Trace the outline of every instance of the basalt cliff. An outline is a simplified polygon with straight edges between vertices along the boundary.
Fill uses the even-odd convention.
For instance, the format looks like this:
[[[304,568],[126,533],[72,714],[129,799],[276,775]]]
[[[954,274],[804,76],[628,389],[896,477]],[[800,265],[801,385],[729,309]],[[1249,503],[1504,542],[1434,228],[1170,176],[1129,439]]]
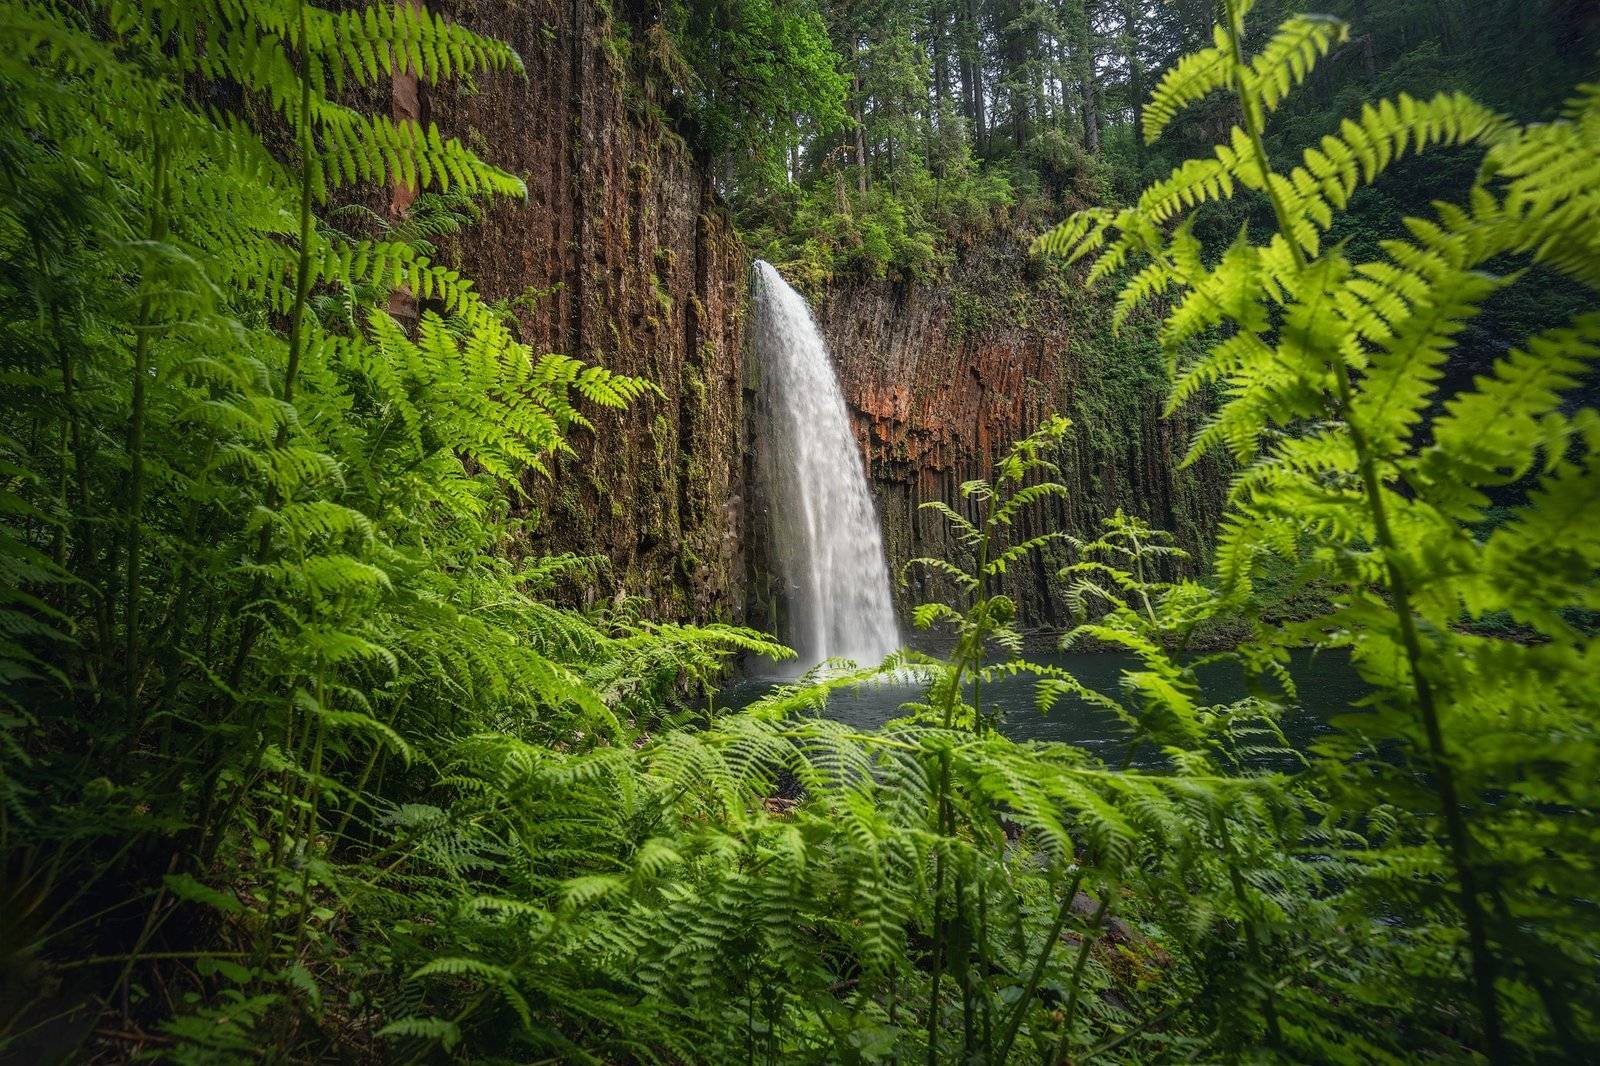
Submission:
[[[961,550],[943,517],[919,506],[932,499],[960,506],[962,483],[990,476],[994,460],[1052,413],[1069,416],[1074,428],[1056,460],[1069,494],[1035,507],[1013,534],[1020,539],[1052,529],[1088,536],[1118,507],[1174,534],[1179,546],[1200,555],[1216,524],[1226,489],[1226,471],[1212,459],[1178,469],[1202,412],[1192,408],[1161,418],[1166,384],[1151,322],[1134,322],[1118,335],[1111,331],[1109,293],[1084,290],[1080,275],[1045,269],[1016,237],[991,241],[968,251],[942,283],[916,286],[874,281],[841,287],[817,300],[816,314],[833,351],[879,506],[891,568],[900,576],[907,560],[921,556],[959,559]],[[1035,555],[1004,578],[1024,620],[1033,625],[1062,626],[1069,618],[1054,572],[1068,561],[1064,545]],[[929,592],[926,574],[912,568],[895,592],[903,610]]]
[[[705,171],[665,118],[653,86],[618,54],[613,18],[590,0],[533,0],[526,4],[480,3],[449,13],[514,45],[526,72],[484,78],[475,93],[422,97],[402,79],[394,85],[393,111],[437,122],[528,183],[527,201],[496,204],[445,251],[485,295],[513,307],[528,343],[650,379],[661,391],[624,412],[598,411],[545,478],[528,484],[539,525],[525,551],[593,554],[606,560],[590,595],[637,602],[650,617],[773,622],[762,540],[765,506],[749,465],[750,401],[744,322],[749,262]],[[1084,534],[1119,506],[1171,531],[1190,549],[1203,544],[1219,510],[1224,474],[1213,466],[1176,470],[1195,417],[1159,418],[1163,386],[1147,328],[1112,336],[1106,295],[1087,293],[1072,276],[1036,269],[1018,234],[967,248],[940,283],[841,282],[815,299],[815,312],[833,351],[881,515],[893,573],[916,555],[952,556],[957,550],[938,516],[918,508],[926,500],[958,501],[961,482],[988,475],[993,458],[1052,411],[1070,416],[1076,428],[1059,461],[1072,495],[1030,517],[1024,533],[1060,527]],[[1029,623],[1063,623],[1064,606],[1048,577],[1065,559],[1057,552],[1008,575],[1009,588]],[[902,609],[930,591],[915,578],[896,593]]]
[[[448,251],[485,296],[510,303],[534,349],[563,353],[652,381],[661,390],[624,412],[592,411],[593,428],[573,435],[573,454],[553,462],[550,476],[527,485],[540,523],[528,551],[570,551],[604,558],[596,588],[612,600],[637,599],[644,615],[659,618],[738,618],[744,611],[742,313],[748,262],[701,166],[655,107],[652,84],[630,72],[616,49],[617,26],[592,0],[531,0],[527,3],[479,3],[453,13],[475,28],[509,42],[522,58],[526,72],[481,79],[478,93],[416,101],[395,85],[395,109],[415,107],[527,183],[527,200],[496,205]]]

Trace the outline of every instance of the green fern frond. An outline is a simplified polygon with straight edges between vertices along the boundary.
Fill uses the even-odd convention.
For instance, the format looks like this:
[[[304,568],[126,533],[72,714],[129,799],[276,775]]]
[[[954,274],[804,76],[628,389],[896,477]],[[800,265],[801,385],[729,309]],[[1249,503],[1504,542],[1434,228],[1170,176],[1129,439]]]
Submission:
[[[1281,24],[1267,44],[1250,62],[1249,73],[1253,89],[1267,112],[1275,111],[1284,98],[1309,75],[1318,59],[1325,57],[1332,46],[1349,40],[1349,26],[1341,20],[1321,15],[1303,14],[1292,16]]]
[[[1227,87],[1236,76],[1231,44],[1228,38],[1228,30],[1219,25],[1213,29],[1214,42],[1212,46],[1184,56],[1165,73],[1142,109],[1142,126],[1145,143],[1154,143],[1180,110],[1200,101],[1213,92]]]

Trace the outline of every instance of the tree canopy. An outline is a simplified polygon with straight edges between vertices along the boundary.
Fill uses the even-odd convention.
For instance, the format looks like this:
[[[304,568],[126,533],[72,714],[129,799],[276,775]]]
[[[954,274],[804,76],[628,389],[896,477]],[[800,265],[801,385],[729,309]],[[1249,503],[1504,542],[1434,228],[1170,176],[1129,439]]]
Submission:
[[[1191,112],[1165,141],[1146,146],[1137,129],[1137,115],[1161,72],[1180,56],[1211,43],[1212,0],[741,0],[731,3],[671,4],[658,15],[682,60],[678,88],[686,97],[690,140],[715,160],[722,186],[758,251],[805,281],[843,275],[926,277],[939,273],[960,240],[1011,220],[1033,220],[1109,196],[1130,197],[1232,122],[1224,101]],[[1519,119],[1552,118],[1572,85],[1592,74],[1600,33],[1592,8],[1575,0],[1326,0],[1263,0],[1248,36],[1254,47],[1271,26],[1292,14],[1315,10],[1349,22],[1353,35],[1322,63],[1267,136],[1279,147],[1319,138],[1368,97],[1457,89]],[[1418,205],[1468,177],[1471,162],[1446,174],[1408,173],[1396,187],[1359,199],[1350,226]]]

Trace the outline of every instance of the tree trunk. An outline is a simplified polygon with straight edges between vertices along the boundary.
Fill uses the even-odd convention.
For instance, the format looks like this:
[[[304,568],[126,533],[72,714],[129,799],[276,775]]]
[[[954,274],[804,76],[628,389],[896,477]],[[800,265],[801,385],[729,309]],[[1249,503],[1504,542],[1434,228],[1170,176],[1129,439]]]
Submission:
[[[1097,153],[1100,145],[1100,123],[1098,111],[1098,89],[1092,74],[1080,83],[1083,109],[1083,128],[1085,149],[1091,153]]]
[[[995,85],[1004,87],[1011,139],[1019,150],[1028,139],[1034,101],[1033,76],[1029,66],[1037,45],[1037,30],[1025,16],[1025,6],[1017,0],[1005,0],[998,10],[1000,73]]]
[[[1055,56],[1056,84],[1059,96],[1059,108],[1055,124],[1058,129],[1065,130],[1072,117],[1071,106],[1069,98],[1070,72],[1070,56],[1066,39],[1064,37],[1055,41]]]
[[[963,113],[970,127],[974,150],[981,148],[982,141],[980,88],[978,84],[978,38],[974,0],[955,0],[960,5],[957,9],[957,40],[962,96]]]
[[[1145,95],[1144,80],[1144,70],[1139,52],[1140,35],[1143,28],[1140,23],[1142,0],[1123,0],[1125,58],[1128,68],[1128,94],[1133,130],[1134,155],[1136,160],[1142,160],[1144,144],[1140,129],[1140,117]]]
[[[1100,140],[1099,93],[1096,77],[1092,6],[1094,0],[1077,0],[1072,9],[1074,23],[1072,36],[1075,62],[1082,105],[1083,141],[1086,150],[1092,153],[1098,152]]]
[[[861,81],[858,69],[852,77],[853,116],[855,120],[854,135],[855,161],[857,172],[858,193],[865,195],[869,187],[869,178],[867,164],[864,125],[864,103],[861,93]]]

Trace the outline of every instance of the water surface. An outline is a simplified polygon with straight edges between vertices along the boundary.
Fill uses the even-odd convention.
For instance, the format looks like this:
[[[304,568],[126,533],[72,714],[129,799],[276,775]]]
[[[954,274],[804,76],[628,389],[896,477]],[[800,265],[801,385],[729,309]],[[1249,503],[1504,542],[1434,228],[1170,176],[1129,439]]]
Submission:
[[[1048,713],[1039,713],[1035,703],[1035,679],[1017,675],[984,684],[983,705],[1001,710],[1000,731],[1013,739],[1067,742],[1085,747],[1110,762],[1120,763],[1128,745],[1128,731],[1121,721],[1107,711],[1075,697],[1062,696]],[[1282,719],[1283,730],[1294,748],[1305,749],[1327,726],[1328,718],[1346,711],[1368,691],[1343,652],[1296,651],[1289,667],[1299,695]],[[912,681],[885,679],[831,694],[825,716],[865,729],[874,729],[901,715],[903,704],[923,698],[923,686]],[[1031,652],[1029,659],[1069,671],[1089,689],[1116,696],[1123,671],[1138,668],[1138,661],[1130,655],[1110,652]],[[1241,670],[1230,664],[1210,664],[1199,671],[1208,704],[1230,703],[1250,694]],[[769,691],[779,680],[772,677],[750,676],[733,681],[722,693],[722,704],[739,709]],[[1157,754],[1147,747],[1133,760],[1137,766],[1156,763]]]

